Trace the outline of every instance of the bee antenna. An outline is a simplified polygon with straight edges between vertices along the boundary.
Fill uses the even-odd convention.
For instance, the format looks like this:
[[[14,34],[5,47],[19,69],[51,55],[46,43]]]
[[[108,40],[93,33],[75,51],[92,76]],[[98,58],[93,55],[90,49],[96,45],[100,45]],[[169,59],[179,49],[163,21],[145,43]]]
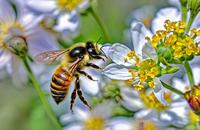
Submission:
[[[101,38],[100,36],[96,42],[97,43],[98,43],[102,40],[102,36]]]

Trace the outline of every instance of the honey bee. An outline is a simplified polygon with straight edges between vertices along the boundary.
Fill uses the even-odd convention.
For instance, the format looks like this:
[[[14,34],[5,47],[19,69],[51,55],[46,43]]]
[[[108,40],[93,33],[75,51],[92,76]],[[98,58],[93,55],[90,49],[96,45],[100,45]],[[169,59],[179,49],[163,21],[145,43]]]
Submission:
[[[91,109],[91,107],[86,100],[83,95],[81,90],[79,76],[82,75],[86,76],[89,79],[95,81],[92,77],[92,76],[88,74],[85,71],[81,70],[85,67],[91,67],[97,69],[101,69],[100,67],[94,64],[89,62],[92,59],[101,59],[105,61],[106,56],[102,49],[97,43],[94,43],[90,41],[89,41],[85,43],[78,43],[67,49],[63,50],[50,51],[44,52],[36,56],[36,61],[43,63],[50,64],[57,60],[62,58],[61,63],[57,68],[54,73],[51,80],[50,87],[52,96],[56,103],[58,104],[64,100],[66,98],[71,83],[75,78],[75,87],[71,95],[70,108],[70,109],[73,113],[73,106],[77,95],[78,95],[80,99],[85,105]]]

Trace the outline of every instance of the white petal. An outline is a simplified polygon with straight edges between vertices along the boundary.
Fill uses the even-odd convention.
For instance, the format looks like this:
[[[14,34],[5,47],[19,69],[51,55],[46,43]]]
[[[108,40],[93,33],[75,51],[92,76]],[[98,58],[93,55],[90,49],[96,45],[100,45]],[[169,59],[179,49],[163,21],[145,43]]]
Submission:
[[[1,50],[0,48],[0,69],[4,67],[11,59],[11,54],[10,54],[4,50]]]
[[[153,19],[152,24],[152,29],[153,33],[156,33],[157,30],[163,30],[164,28],[164,22],[169,19],[171,21],[179,21],[181,18],[181,13],[177,8],[171,7],[169,8],[164,8],[162,9],[157,13],[155,18]]]
[[[135,113],[134,117],[137,119],[150,119],[155,116],[157,115],[154,110],[150,109],[145,110],[147,109],[143,110],[140,111]]]
[[[122,88],[121,93],[121,95],[123,99],[121,102],[122,105],[126,108],[132,111],[137,111],[144,107],[142,102],[139,98],[139,96],[138,92],[135,91],[130,89],[131,88]]]
[[[180,1],[178,0],[168,0],[169,3],[176,6],[177,7],[181,7]]]
[[[31,10],[36,12],[34,13],[52,13],[54,10],[55,12],[56,6],[57,8],[56,4],[56,0],[29,0],[27,3],[27,7]]]
[[[117,117],[119,118],[114,118],[109,121],[108,124],[109,130],[132,130],[133,125],[132,124],[132,123],[129,119],[121,117]]]
[[[185,81],[178,78],[174,78],[172,82],[173,84],[171,85],[182,92],[185,92],[186,91],[185,86],[186,88],[187,84]]]
[[[158,78],[156,78],[155,77],[154,82],[156,86],[155,90],[154,88],[154,93],[156,97],[163,105],[167,105],[168,104],[165,99],[164,96],[165,91],[162,85],[162,84]]]
[[[83,121],[87,119],[89,117],[89,113],[90,113],[88,109],[78,107],[74,107],[73,111],[74,109],[74,112],[75,115],[74,116],[78,119]]]
[[[148,43],[147,43],[143,46],[142,51],[142,59],[150,59],[148,58],[152,59],[157,62],[158,60],[157,54],[155,49]]]
[[[81,86],[84,92],[88,93],[86,94],[94,95],[98,94],[99,90],[98,82],[96,81],[92,81],[87,78],[88,77],[82,76],[80,78],[81,82],[80,80],[81,84]],[[94,80],[96,80],[95,77]]]
[[[132,40],[134,48],[135,51],[138,56],[142,57],[142,50],[147,41],[145,38],[147,36],[151,37],[151,35],[150,31],[146,29],[146,28],[143,24],[143,23],[137,21],[133,21],[131,25]]]
[[[104,53],[108,58],[109,56],[109,51],[112,46],[111,44],[107,43],[106,43],[102,45],[101,48]]]
[[[192,68],[193,75],[195,84],[197,85],[200,84],[200,70],[199,65],[198,67]]]
[[[111,64],[105,67],[103,71],[103,74],[112,79],[119,80],[127,80],[132,78],[132,76],[130,72],[129,73],[128,69],[123,66],[118,65],[114,63],[112,64]]]
[[[88,0],[83,0],[83,1],[80,5],[79,3],[78,9],[79,11],[83,11],[87,8],[89,7],[90,1]]]
[[[36,16],[32,14],[28,13],[29,14],[25,14],[20,17],[20,21],[23,26],[24,26],[25,30],[25,31],[29,31],[33,29],[37,26],[38,26],[39,23],[43,20],[44,16],[43,15],[37,16]]]
[[[75,123],[74,124],[70,124],[70,125],[63,128],[62,130],[83,130],[83,126],[79,124]]]
[[[16,17],[15,14],[15,13],[10,3],[6,0],[0,0],[0,4],[1,2],[0,7],[0,21],[3,22],[9,22],[7,21],[11,22],[14,22]]]
[[[28,36],[27,40],[30,54],[34,56],[38,54],[39,53],[46,51],[52,50],[56,50],[58,49],[57,44],[57,43],[54,37],[43,30],[39,28],[35,28],[31,31],[34,31]]]
[[[127,57],[128,52],[132,51],[128,48],[128,47],[124,45],[119,43],[114,43],[116,44],[113,44],[111,48],[109,50],[109,56],[112,60],[114,62],[119,65],[130,66],[135,64],[135,61],[133,60],[125,62],[125,57]]]
[[[59,32],[62,32],[66,34],[66,33],[70,32],[73,33],[71,32],[76,32],[78,30],[80,22],[79,17],[77,13],[78,12],[73,11],[70,13],[68,13],[60,15],[57,20],[57,25],[55,25],[54,29]]]
[[[76,120],[74,115],[71,113],[67,113],[65,114],[60,116],[60,122],[64,125],[68,124]]]

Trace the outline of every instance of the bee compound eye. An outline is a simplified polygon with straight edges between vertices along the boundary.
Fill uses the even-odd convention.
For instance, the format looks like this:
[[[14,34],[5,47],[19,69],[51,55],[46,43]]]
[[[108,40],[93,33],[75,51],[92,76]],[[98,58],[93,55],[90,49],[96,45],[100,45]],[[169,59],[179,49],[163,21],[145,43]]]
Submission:
[[[82,56],[85,55],[86,53],[86,51],[84,47],[77,47],[73,49],[72,49],[70,53],[70,56],[74,58],[84,57]]]

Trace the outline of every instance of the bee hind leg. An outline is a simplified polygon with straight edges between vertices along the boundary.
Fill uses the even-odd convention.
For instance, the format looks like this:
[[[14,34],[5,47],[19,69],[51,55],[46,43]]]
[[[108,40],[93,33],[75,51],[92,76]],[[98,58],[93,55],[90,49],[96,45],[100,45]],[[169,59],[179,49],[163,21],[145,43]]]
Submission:
[[[84,75],[85,76],[89,79],[93,81],[98,81],[94,79],[93,79],[91,75],[90,75],[84,71],[80,70],[78,70],[79,73]]]
[[[79,76],[77,76],[75,83],[78,95],[81,101],[91,110],[92,108],[91,107],[83,96],[80,86],[80,83]]]
[[[71,95],[70,108],[71,112],[73,112],[73,108],[74,102],[76,98],[77,92],[77,88],[75,87]]]

